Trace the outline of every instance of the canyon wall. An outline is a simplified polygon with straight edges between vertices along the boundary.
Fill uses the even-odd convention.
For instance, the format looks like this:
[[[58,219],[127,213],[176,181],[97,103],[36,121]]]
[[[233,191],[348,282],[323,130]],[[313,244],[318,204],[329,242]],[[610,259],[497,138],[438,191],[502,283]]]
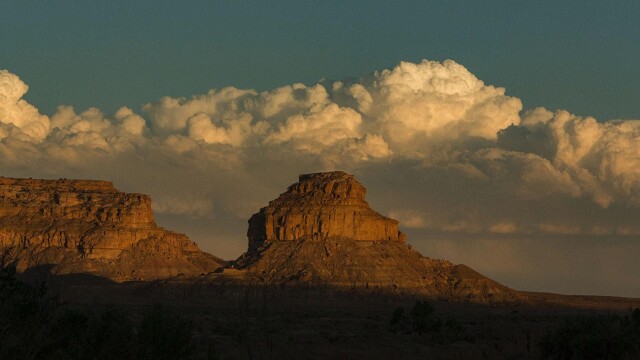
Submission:
[[[86,272],[120,280],[163,277],[180,274],[192,274],[213,271],[222,264],[221,260],[203,252],[187,236],[169,231],[159,227],[155,223],[149,195],[119,192],[111,182],[104,181],[59,179],[55,180],[17,179],[0,177],[0,244],[7,259],[15,262],[22,269],[48,264],[54,266],[54,270],[63,273]]]

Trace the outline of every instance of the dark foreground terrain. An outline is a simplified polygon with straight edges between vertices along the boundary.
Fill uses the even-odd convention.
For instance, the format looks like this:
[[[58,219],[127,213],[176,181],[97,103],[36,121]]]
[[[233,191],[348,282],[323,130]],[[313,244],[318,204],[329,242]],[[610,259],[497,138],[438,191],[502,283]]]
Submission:
[[[10,269],[3,269],[0,283],[0,358],[5,359],[192,359],[535,359],[546,358],[569,359],[640,359],[640,309],[640,300],[593,297],[572,297],[557,295],[528,293],[531,301],[507,304],[479,304],[425,299],[407,294],[385,294],[373,291],[361,291],[250,286],[204,278],[121,284],[85,275],[41,278],[35,287],[17,279]],[[576,307],[567,307],[574,299]]]
[[[371,209],[365,199],[366,188],[347,172],[301,174],[299,180],[249,219],[248,251],[230,264],[204,252],[187,237],[156,226],[149,196],[120,192],[108,181],[0,179],[0,336],[0,359],[511,359],[640,359],[640,300],[603,297],[575,296],[518,292],[492,280],[463,265],[425,257],[407,244],[398,222]]]

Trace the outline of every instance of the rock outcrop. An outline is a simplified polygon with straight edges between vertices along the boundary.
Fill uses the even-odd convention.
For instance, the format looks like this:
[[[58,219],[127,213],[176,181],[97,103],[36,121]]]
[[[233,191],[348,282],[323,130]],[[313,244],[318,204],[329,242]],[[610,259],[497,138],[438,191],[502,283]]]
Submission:
[[[286,191],[250,218],[248,234],[250,251],[256,250],[266,242],[308,240],[325,241],[344,238],[361,241],[405,241],[405,236],[398,229],[398,221],[383,216],[371,209],[365,199],[366,189],[351,175],[340,171],[334,172],[299,175],[299,182],[290,186]]]
[[[375,289],[386,291],[415,293],[435,297],[463,299],[486,302],[495,301],[511,301],[519,299],[516,292],[476,272],[464,265],[455,265],[447,261],[425,257],[405,243],[405,236],[398,230],[398,221],[383,216],[371,209],[365,200],[365,188],[351,175],[341,172],[330,172],[304,175],[284,193],[250,218],[248,231],[249,247],[248,251],[227,268],[243,271],[249,279],[266,284],[304,286],[324,286],[342,288]]]
[[[192,275],[213,271],[225,262],[202,251],[187,236],[165,230],[155,224],[150,197],[146,195],[119,192],[111,183],[106,181],[17,179],[0,177],[0,244],[6,261],[14,261],[20,270],[38,266],[49,265],[55,274],[87,273],[118,280],[159,278],[180,274]]]

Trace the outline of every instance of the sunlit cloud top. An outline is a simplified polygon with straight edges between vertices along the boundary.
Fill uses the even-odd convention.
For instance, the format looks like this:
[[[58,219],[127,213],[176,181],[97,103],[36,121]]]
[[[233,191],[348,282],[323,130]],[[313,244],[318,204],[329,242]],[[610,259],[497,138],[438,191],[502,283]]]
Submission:
[[[36,173],[42,176],[73,176],[110,178],[155,196],[157,212],[205,219],[222,215],[243,219],[281,189],[281,182],[302,172],[341,169],[357,173],[365,183],[386,178],[399,200],[410,194],[412,199],[422,199],[421,204],[385,201],[381,205],[410,227],[459,232],[590,234],[638,234],[640,227],[630,216],[618,217],[619,210],[640,208],[640,121],[598,121],[591,117],[580,117],[563,110],[553,112],[543,108],[522,111],[522,101],[506,94],[505,89],[486,84],[455,61],[434,62],[425,60],[418,63],[406,62],[347,81],[323,82],[310,86],[297,83],[262,92],[228,87],[187,98],[165,97],[143,106],[141,114],[125,106],[109,117],[94,107],[80,112],[64,104],[49,118],[22,98],[29,88],[16,74],[0,71],[0,164],[16,173]],[[393,188],[394,181],[405,185]]]

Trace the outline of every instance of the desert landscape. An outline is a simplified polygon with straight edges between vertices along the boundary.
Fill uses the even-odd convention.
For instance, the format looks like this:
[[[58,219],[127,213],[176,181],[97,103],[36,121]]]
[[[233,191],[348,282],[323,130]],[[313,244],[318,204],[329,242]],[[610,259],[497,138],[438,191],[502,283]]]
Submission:
[[[640,2],[424,1],[174,1],[34,0],[4,2],[0,8],[0,360],[171,359],[474,359],[640,360],[640,67]]]
[[[194,358],[239,359],[410,358],[515,359],[562,358],[567,351],[578,356],[629,358],[638,355],[640,340],[640,299],[563,295],[516,291],[490,279],[465,266],[423,256],[405,243],[407,237],[398,230],[398,222],[373,211],[365,200],[366,188],[351,175],[340,171],[299,175],[299,181],[248,219],[247,252],[231,262],[203,252],[187,237],[156,226],[148,195],[118,192],[109,181],[0,178],[0,243],[2,247],[2,317],[4,341],[0,350],[5,358]],[[26,346],[38,335],[38,346]],[[567,339],[558,338],[558,333],[568,333]]]

